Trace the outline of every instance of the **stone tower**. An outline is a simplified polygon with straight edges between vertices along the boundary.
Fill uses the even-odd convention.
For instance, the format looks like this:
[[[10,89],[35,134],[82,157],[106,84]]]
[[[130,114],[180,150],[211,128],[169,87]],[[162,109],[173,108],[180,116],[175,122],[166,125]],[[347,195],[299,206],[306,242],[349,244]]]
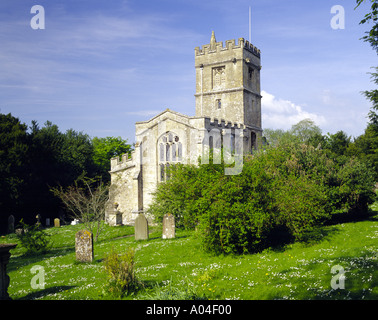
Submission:
[[[225,119],[229,121],[243,124],[261,130],[261,106],[260,83],[260,72],[261,68],[260,59],[260,50],[255,47],[243,38],[239,38],[237,43],[233,40],[227,40],[224,48],[222,42],[217,42],[213,31],[211,37],[210,44],[203,45],[201,50],[198,46],[195,50],[196,88],[196,117],[209,117],[221,119]]]

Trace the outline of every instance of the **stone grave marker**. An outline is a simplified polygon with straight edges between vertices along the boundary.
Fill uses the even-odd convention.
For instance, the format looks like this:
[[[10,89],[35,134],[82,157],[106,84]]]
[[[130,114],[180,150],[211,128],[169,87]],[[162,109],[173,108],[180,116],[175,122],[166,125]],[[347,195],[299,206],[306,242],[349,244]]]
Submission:
[[[86,230],[81,230],[76,233],[75,240],[75,246],[76,260],[82,262],[92,262],[94,257],[93,246],[93,234],[90,232]]]
[[[0,244],[0,300],[9,300],[11,299],[7,291],[10,281],[10,279],[7,273],[6,267],[9,261],[11,254],[9,251],[13,249],[18,245],[16,244]]]
[[[165,214],[163,218],[163,227],[162,238],[165,239],[171,239],[175,238],[175,219],[173,215],[171,214]]]
[[[55,218],[54,221],[54,227],[60,227],[60,219],[59,218]]]
[[[135,221],[135,227],[134,225],[135,231],[135,240],[148,240],[148,222],[144,214],[142,214],[142,213],[138,215]]]
[[[15,232],[15,228],[14,223],[15,223],[15,219],[13,215],[10,215],[8,218],[8,233],[13,233]]]
[[[50,218],[46,218],[46,227],[49,227],[50,225]]]

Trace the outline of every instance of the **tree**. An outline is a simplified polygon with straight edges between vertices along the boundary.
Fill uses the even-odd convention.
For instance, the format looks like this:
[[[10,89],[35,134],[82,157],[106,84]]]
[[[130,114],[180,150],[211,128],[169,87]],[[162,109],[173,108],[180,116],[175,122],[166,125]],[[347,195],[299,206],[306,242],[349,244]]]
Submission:
[[[345,155],[349,145],[351,142],[351,137],[347,137],[349,136],[343,131],[339,131],[334,134],[332,134],[328,133],[325,137],[325,144],[324,148],[325,148],[331,151],[334,155],[339,156]]]
[[[10,114],[0,114],[0,199],[0,211],[2,215],[0,218],[0,225],[6,225],[5,220],[10,214],[15,214],[14,210],[23,203],[23,191],[25,187],[25,178],[26,172],[24,167],[28,152],[27,126],[25,124],[21,123],[19,119],[14,117]]]
[[[364,133],[355,139],[353,143],[350,144],[347,150],[347,155],[351,156],[355,156],[364,161],[370,164],[373,168],[375,172],[375,178],[378,182],[378,127],[373,124],[368,124],[367,128],[366,128]]]
[[[364,134],[357,139],[354,145],[354,151],[359,152],[359,157],[367,159],[374,167],[376,179],[378,179],[378,147],[377,143],[378,139],[378,90],[376,89],[363,91],[363,93],[368,100],[373,104],[368,114],[369,118],[369,124]],[[370,43],[371,47],[378,53],[378,0],[370,0],[371,5],[370,10],[359,23],[362,24],[372,23],[371,29],[365,33],[365,36],[361,38],[366,42]],[[372,81],[378,86],[378,67],[372,67],[376,71],[371,73],[370,72]],[[357,8],[367,0],[356,0]]]
[[[59,185],[65,188],[73,184],[76,179],[84,174],[92,177],[96,174],[95,166],[93,162],[93,148],[91,140],[87,134],[70,129],[63,133],[61,133],[57,125],[53,124],[49,121],[45,123],[44,127],[40,128],[35,120],[33,120],[29,137],[29,144],[30,148],[28,158],[28,180],[27,201],[26,205],[35,217],[36,212],[43,214],[48,215],[59,210],[61,206],[61,201],[50,192],[50,188],[55,187]]]
[[[321,129],[317,126],[313,120],[309,119],[304,119],[296,124],[292,125],[291,129],[286,131],[281,129],[264,129],[264,135],[269,145],[275,147],[282,144],[293,144],[302,143],[314,145],[316,148],[319,143],[323,144],[324,140]]]
[[[93,159],[94,153],[94,147],[92,143],[91,139],[88,134],[84,134],[83,132],[78,132],[72,129],[68,129],[63,136],[63,140],[61,149],[59,151],[61,161],[62,161],[70,174],[68,183],[72,184],[74,180],[84,173],[89,176],[93,177],[97,174],[95,164]]]
[[[361,38],[366,42],[369,42],[372,48],[378,53],[378,0],[370,0],[371,4],[370,12],[366,14],[364,18],[360,22],[360,24],[373,23],[370,31],[365,32],[365,36]],[[369,113],[370,124],[371,123],[378,126],[378,113],[377,115],[378,107],[378,92],[377,88],[372,90],[363,92],[367,99],[372,102],[372,107]],[[371,73],[371,77],[373,82],[378,86],[378,67],[373,67],[376,72]],[[356,0],[357,5],[356,8],[357,8],[367,0]]]
[[[317,135],[321,134],[321,129],[316,125],[314,121],[308,118],[303,120],[292,126],[291,131],[291,133],[298,137],[299,141],[303,143],[308,143],[309,140],[313,137]]]
[[[131,154],[132,149],[131,145],[127,143],[127,139],[125,140],[120,137],[110,137],[102,138],[94,137],[92,140],[94,151],[93,158],[94,162],[98,167],[104,181],[107,181],[109,178],[110,163],[110,159],[114,157],[120,156],[126,153]]]
[[[65,189],[62,187],[56,187],[51,189],[51,190],[55,196],[59,197],[66,207],[72,214],[73,218],[77,219],[84,224],[88,231],[95,235],[95,241],[97,241],[98,237],[102,230],[102,226],[101,222],[104,220],[105,214],[105,205],[108,200],[108,194],[109,186],[100,181],[99,182],[94,179],[82,178],[74,182],[75,184]]]

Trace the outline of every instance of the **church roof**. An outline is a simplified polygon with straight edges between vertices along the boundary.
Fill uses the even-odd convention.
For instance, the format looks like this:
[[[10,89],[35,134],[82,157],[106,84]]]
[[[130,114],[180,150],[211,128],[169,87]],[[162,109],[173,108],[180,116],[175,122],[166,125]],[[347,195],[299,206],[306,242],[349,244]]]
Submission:
[[[170,113],[183,117],[187,119],[191,118],[191,117],[175,111],[172,110],[168,108],[166,109],[152,118],[148,120],[144,121],[139,121],[135,123],[147,123],[152,121],[159,117],[160,117],[166,113]]]

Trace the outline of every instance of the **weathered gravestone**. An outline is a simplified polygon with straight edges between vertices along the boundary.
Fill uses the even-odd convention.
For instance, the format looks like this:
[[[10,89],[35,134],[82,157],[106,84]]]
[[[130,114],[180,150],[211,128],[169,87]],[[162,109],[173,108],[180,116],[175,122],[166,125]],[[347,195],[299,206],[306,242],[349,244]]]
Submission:
[[[60,219],[59,218],[55,218],[54,221],[54,227],[60,227]]]
[[[165,214],[163,218],[163,229],[162,238],[165,239],[170,239],[175,238],[175,219],[173,215],[171,214]]]
[[[15,219],[13,215],[10,215],[8,218],[8,233],[14,233],[15,229],[14,222],[15,224]]]
[[[46,218],[46,227],[49,227],[50,225],[50,218]]]
[[[13,249],[18,245],[16,244],[0,244],[0,300],[9,300],[11,299],[7,291],[10,282],[10,278],[7,274],[6,267],[9,261],[11,254],[9,251]]]
[[[75,246],[76,260],[82,262],[92,262],[94,257],[93,246],[93,234],[90,232],[86,230],[81,230],[76,233],[75,242]]]
[[[147,240],[148,238],[148,222],[144,214],[139,214],[135,220],[135,227],[134,225],[135,231],[135,240]]]

